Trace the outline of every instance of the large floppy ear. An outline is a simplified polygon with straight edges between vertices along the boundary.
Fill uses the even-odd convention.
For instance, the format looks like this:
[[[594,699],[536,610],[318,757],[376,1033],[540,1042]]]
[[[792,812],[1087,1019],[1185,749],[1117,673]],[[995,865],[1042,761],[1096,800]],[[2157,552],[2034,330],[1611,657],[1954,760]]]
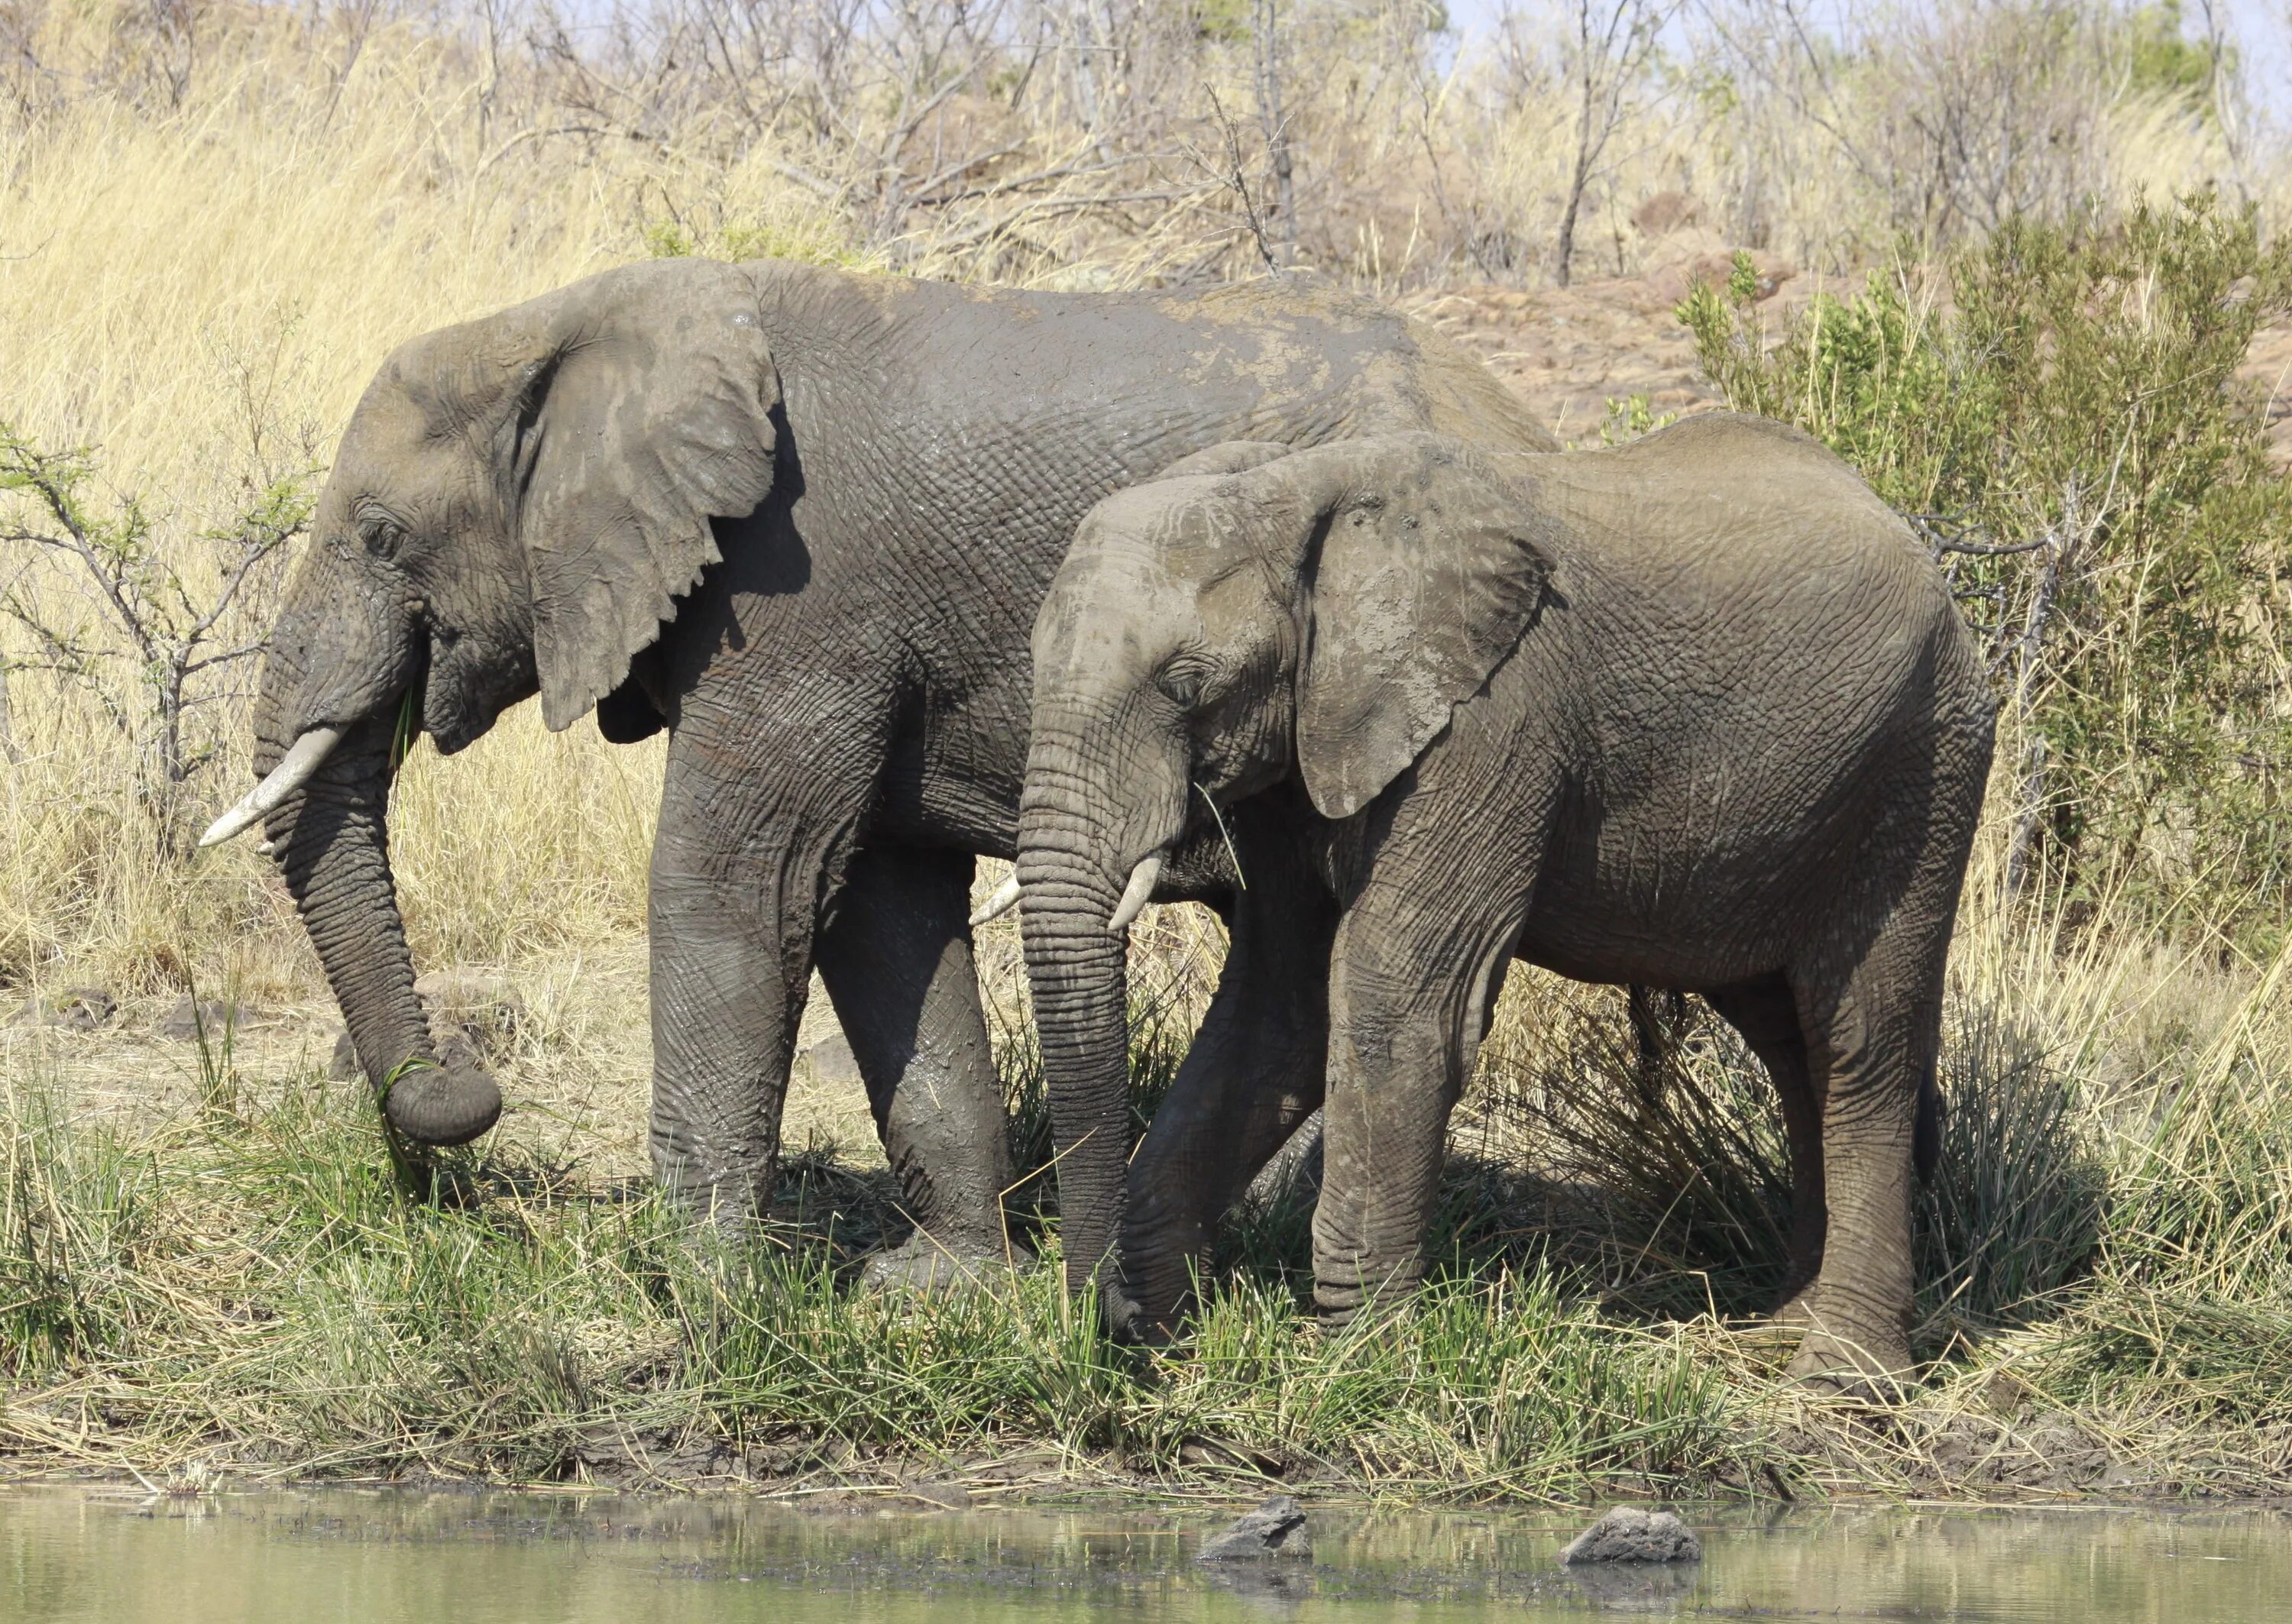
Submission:
[[[565,728],[625,681],[633,656],[657,639],[675,602],[720,556],[710,519],[745,518],[769,494],[773,476],[778,377],[760,323],[754,282],[733,265],[677,260],[629,266],[591,277],[497,317],[528,362],[514,433],[515,524],[527,557],[534,607],[534,647],[545,719],[552,730]]]
[[[1320,545],[1305,552],[1309,636],[1298,680],[1296,755],[1308,794],[1324,817],[1348,817],[1376,797],[1448,727],[1455,705],[1476,694],[1537,617],[1551,566],[1542,538],[1547,523],[1520,494],[1468,466],[1460,446],[1434,436],[1414,435],[1321,447],[1271,466],[1267,478],[1295,480],[1301,513],[1317,530]]]

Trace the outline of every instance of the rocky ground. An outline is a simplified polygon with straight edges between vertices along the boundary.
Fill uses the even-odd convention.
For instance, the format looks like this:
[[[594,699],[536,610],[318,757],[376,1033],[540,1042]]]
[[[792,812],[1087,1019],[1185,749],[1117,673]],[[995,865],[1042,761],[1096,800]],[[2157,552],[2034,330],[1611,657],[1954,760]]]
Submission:
[[[1672,250],[1655,252],[1658,266],[1642,275],[1578,281],[1571,288],[1525,290],[1492,285],[1458,285],[1410,299],[1408,308],[1480,357],[1529,401],[1558,438],[1573,446],[1597,445],[1611,403],[1643,395],[1654,413],[1689,415],[1723,404],[1697,367],[1691,339],[1674,313],[1693,277],[1724,278],[1733,252],[1716,237],[1690,229],[1671,237]],[[2265,394],[2274,461],[2292,470],[2292,324],[2263,331],[2239,375]],[[1846,298],[1860,289],[1862,277],[1836,280],[1803,273],[1772,255],[1759,253],[1763,312],[1772,330],[1785,326],[1821,292]]]

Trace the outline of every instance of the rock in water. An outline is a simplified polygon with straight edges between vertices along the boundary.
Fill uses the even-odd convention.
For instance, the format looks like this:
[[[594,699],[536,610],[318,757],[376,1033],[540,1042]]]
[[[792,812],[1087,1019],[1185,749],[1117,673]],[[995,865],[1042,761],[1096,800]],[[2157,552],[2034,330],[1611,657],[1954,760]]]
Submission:
[[[1564,1565],[1600,1563],[1671,1563],[1700,1561],[1701,1552],[1699,1539],[1675,1515],[1667,1511],[1647,1512],[1629,1506],[1610,1509],[1562,1551],[1559,1560]]]
[[[1311,1556],[1311,1546],[1305,1529],[1305,1515],[1295,1498],[1285,1495],[1271,1499],[1206,1542],[1197,1555],[1198,1561],[1209,1562]]]

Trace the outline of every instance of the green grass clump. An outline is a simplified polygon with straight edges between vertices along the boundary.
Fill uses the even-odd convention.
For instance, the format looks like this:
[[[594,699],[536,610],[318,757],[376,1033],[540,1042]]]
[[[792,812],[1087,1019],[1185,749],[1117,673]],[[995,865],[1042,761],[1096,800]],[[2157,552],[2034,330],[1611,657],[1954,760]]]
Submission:
[[[1034,1237],[1051,1266],[927,1298],[860,1290],[860,1261],[900,1231],[890,1183],[816,1148],[789,1161],[773,1222],[734,1244],[693,1226],[647,1182],[620,1186],[553,1162],[509,1123],[480,1154],[448,1158],[425,1202],[401,1194],[361,1089],[239,1080],[141,1130],[68,1113],[54,1088],[18,1088],[0,1121],[0,1442],[23,1466],[374,1477],[426,1472],[515,1481],[766,1479],[779,1486],[900,1482],[923,1470],[1071,1483],[1271,1475],[1359,1491],[1469,1499],[1867,1489],[1923,1493],[2098,1487],[2282,1489],[2292,1467],[2271,1442],[2292,1398],[2292,1124],[2277,972],[2199,1019],[2162,1018],[2187,965],[2143,987],[2115,961],[2029,986],[1982,924],[1965,949],[1946,1033],[1947,1156],[1917,1216],[1925,1382],[1889,1418],[1811,1396],[1783,1378],[1789,1340],[1753,1316],[1779,1277],[1789,1193],[1765,1079],[1709,1015],[1686,1005],[1652,1062],[1635,1047],[1620,994],[1520,974],[1457,1133],[1424,1290],[1336,1334],[1310,1314],[1308,1208],[1295,1193],[1233,1215],[1188,1335],[1166,1352],[1117,1347],[1059,1288],[1053,1192],[1040,1182],[1014,1193],[1013,1233]],[[1141,1092],[1166,1085],[1172,1012],[1139,1010]],[[1005,1045],[1024,1101],[1025,1046]]]
[[[442,1170],[444,1201],[408,1202],[391,1177],[367,1105],[351,1091],[293,1087],[246,1120],[203,1114],[132,1141],[101,1125],[71,1127],[43,1096],[19,1096],[11,1114],[0,1360],[14,1393],[0,1432],[14,1450],[61,1463],[152,1469],[198,1458],[299,1475],[440,1472],[561,1479],[617,1438],[698,1439],[722,1452],[763,1445],[796,1467],[1038,1451],[1085,1475],[1179,1469],[1187,1448],[1218,1439],[1235,1459],[1287,1463],[1360,1482],[1435,1491],[1465,1483],[1546,1496],[1619,1475],[1701,1488],[1734,1475],[1743,1441],[1718,1367],[1679,1331],[1619,1331],[1549,1272],[1447,1281],[1387,1318],[1325,1337],[1278,1281],[1219,1292],[1190,1349],[1169,1356],[1118,1348],[1060,1290],[1054,1267],[924,1299],[858,1291],[838,1222],[865,1184],[797,1158],[776,1224],[737,1247],[698,1232],[656,1191],[591,1188],[506,1146]]]

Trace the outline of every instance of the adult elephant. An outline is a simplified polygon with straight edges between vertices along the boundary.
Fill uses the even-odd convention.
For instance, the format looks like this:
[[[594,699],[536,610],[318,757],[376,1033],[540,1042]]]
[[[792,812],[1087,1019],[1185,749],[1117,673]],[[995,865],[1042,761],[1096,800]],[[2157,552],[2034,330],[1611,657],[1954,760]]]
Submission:
[[[784,264],[682,261],[631,266],[406,344],[385,362],[348,423],[270,643],[254,720],[261,784],[208,837],[262,821],[390,1122],[413,1141],[451,1146],[483,1133],[502,1105],[496,1083],[461,1057],[439,1065],[416,997],[387,855],[386,801],[397,754],[416,729],[452,754],[537,690],[549,727],[561,730],[594,707],[609,738],[672,729],[650,887],[654,1071],[650,1146],[661,1178],[733,1220],[770,1203],[791,1047],[816,957],[919,1228],[913,1258],[1004,1252],[998,1195],[1012,1179],[964,919],[974,853],[1011,853],[1028,718],[1028,633],[1080,514],[1102,495],[1201,446],[1239,435],[1303,445],[1382,428],[1424,426],[1505,444],[1551,443],[1485,370],[1387,310],[1287,281],[1192,294],[1052,294],[965,288]],[[1217,876],[1197,874],[1170,895],[1213,892]]]
[[[1795,1166],[1792,1314],[1807,1324],[1796,1366],[1804,1375],[1894,1373],[1908,1366],[1912,1172],[1931,1113],[1944,961],[1991,750],[1992,708],[1984,671],[1945,585],[1904,524],[1841,462],[1802,434],[1757,420],[1712,415],[1609,451],[1489,457],[1433,435],[1311,447],[1223,446],[1102,502],[1085,522],[1037,621],[1033,732],[1017,859],[1027,951],[1069,1210],[1117,1213],[1124,1184],[1122,930],[1205,805],[1230,805],[1240,868],[1261,918],[1288,922],[1287,955],[1326,973],[1326,1163],[1314,1224],[1316,1298],[1335,1319],[1417,1280],[1449,1113],[1515,956],[1578,978],[1702,993],[1764,1061],[1780,1091]],[[1180,1079],[1126,1172],[1130,1224],[1107,1306],[1115,1322],[1167,1328],[1212,1223],[1320,1089],[1203,1070]],[[1068,1220],[1063,1239],[1077,1289],[1115,1236]]]

